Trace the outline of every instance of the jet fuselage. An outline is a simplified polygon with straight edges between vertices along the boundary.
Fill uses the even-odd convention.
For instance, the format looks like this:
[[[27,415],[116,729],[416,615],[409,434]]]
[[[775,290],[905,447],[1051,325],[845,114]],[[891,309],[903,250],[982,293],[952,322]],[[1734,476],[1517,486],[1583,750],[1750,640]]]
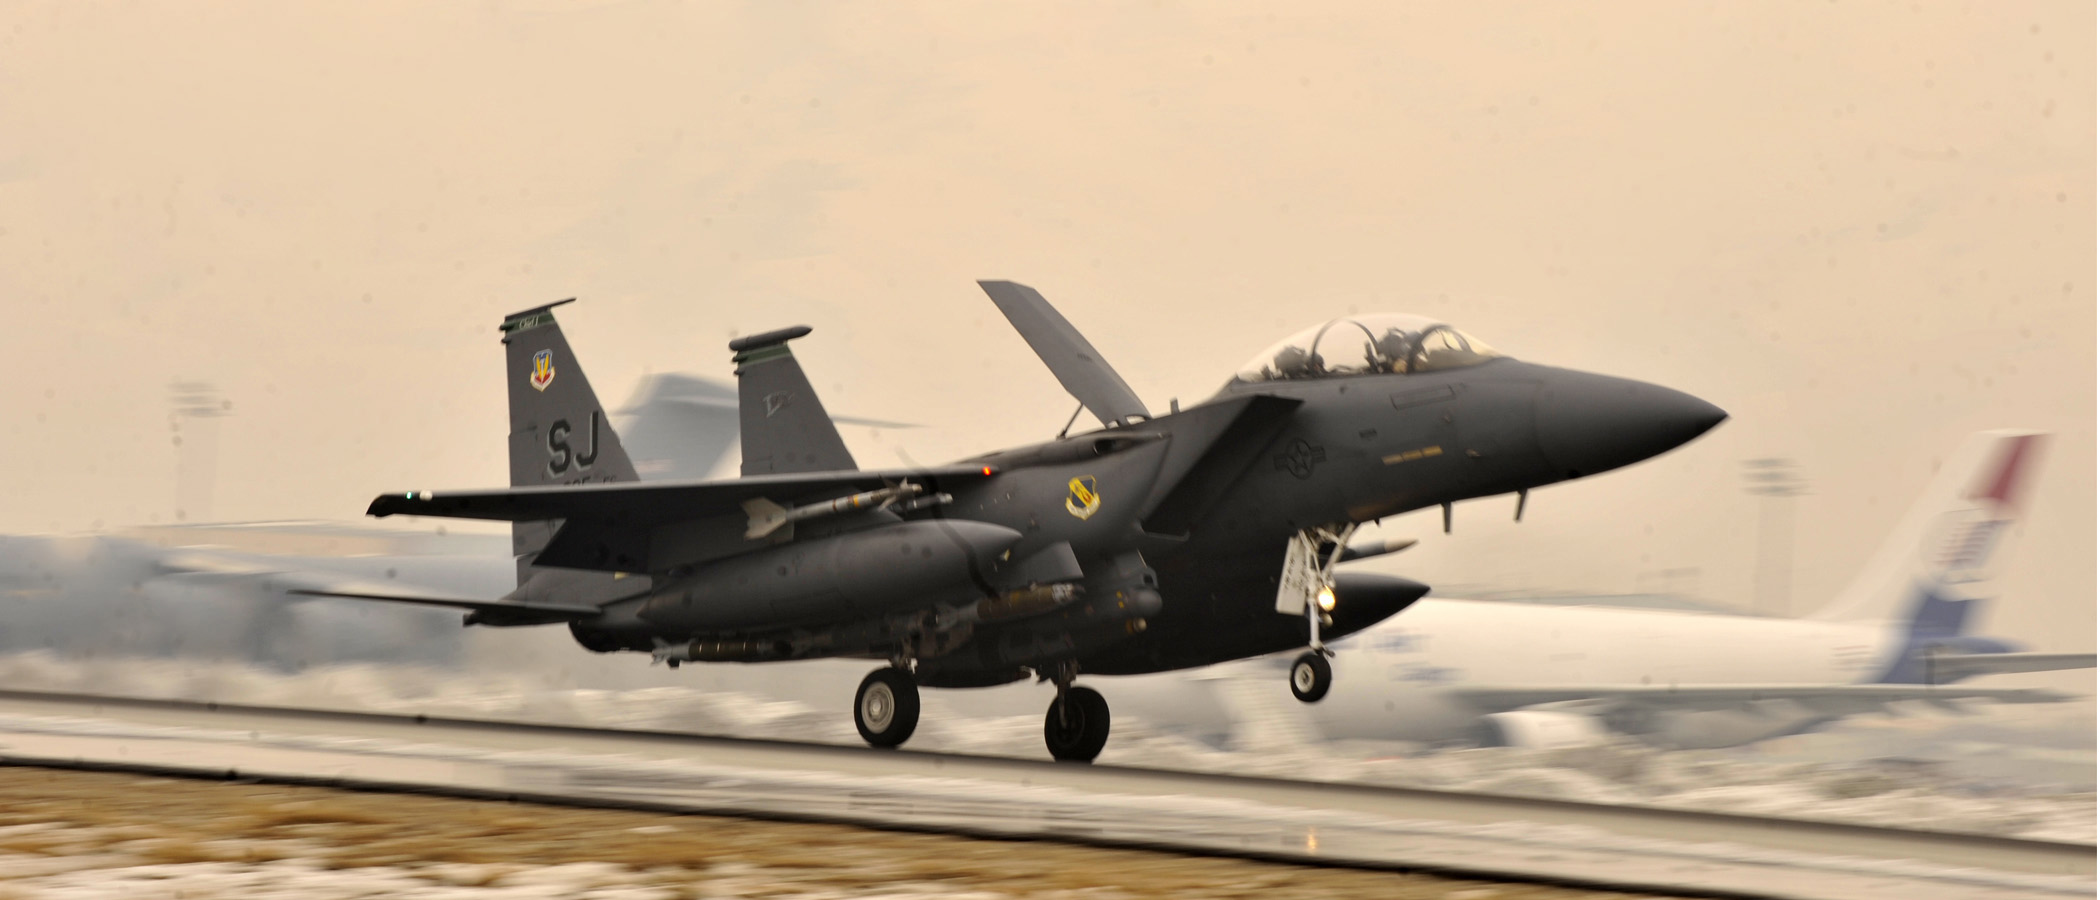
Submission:
[[[953,602],[1011,587],[998,571],[1048,555],[1067,559],[1078,568],[1022,578],[1033,581],[1076,579],[1089,585],[1081,602],[1048,615],[975,625],[940,653],[919,656],[916,676],[927,685],[1002,684],[1052,660],[1076,659],[1083,672],[1130,674],[1186,668],[1288,649],[1306,643],[1305,620],[1275,611],[1276,585],[1288,538],[1305,528],[1375,519],[1435,505],[1538,487],[1638,461],[1687,441],[1722,419],[1721,411],[1687,395],[1652,385],[1498,358],[1475,366],[1409,375],[1388,374],[1231,384],[1209,401],[1166,416],[964,460],[994,473],[959,485],[928,477],[925,487],[953,499],[888,525],[846,520],[835,537],[812,532],[759,558],[733,557],[664,584],[626,615],[612,608],[601,622],[576,625],[586,646],[643,645],[644,639],[737,641],[717,646],[774,658],[880,654],[876,647],[910,624],[864,629],[816,641],[751,634],[752,625],[822,621],[883,614],[879,606],[854,609],[834,580],[877,579],[881,566],[844,570],[816,557],[837,541],[873,542],[897,530],[900,560],[956,570]],[[1428,592],[1428,587],[1398,577],[1343,574],[1326,634],[1337,638],[1382,621]],[[822,590],[802,591],[799,607],[771,597],[762,579],[747,599],[729,592],[754,578],[774,578],[784,585],[806,573]],[[911,522],[966,522],[976,529],[945,542],[905,534]],[[893,591],[902,603],[922,603],[939,591],[924,584]],[[1007,529],[1018,538],[986,544]]]

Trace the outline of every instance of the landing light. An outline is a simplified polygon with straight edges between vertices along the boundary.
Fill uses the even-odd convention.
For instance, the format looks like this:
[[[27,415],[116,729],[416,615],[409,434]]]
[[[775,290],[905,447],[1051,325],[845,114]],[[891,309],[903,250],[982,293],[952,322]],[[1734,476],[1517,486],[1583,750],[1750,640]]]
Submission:
[[[1317,594],[1316,601],[1319,608],[1324,611],[1332,611],[1336,603],[1336,597],[1332,587],[1323,586]]]

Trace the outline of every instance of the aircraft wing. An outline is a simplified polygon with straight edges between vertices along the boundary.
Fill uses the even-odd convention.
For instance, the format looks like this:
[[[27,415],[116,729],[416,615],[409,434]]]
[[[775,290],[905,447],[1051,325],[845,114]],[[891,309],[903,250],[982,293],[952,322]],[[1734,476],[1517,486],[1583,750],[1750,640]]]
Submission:
[[[1870,711],[1898,701],[1924,701],[1941,706],[1955,700],[1983,700],[2005,703],[2047,703],[2072,699],[2070,695],[2039,689],[2011,688],[1976,688],[1958,685],[1873,684],[1660,685],[1521,685],[1452,687],[1450,691],[1463,702],[1486,714],[1556,704],[1634,705],[1657,709],[1698,710],[1728,709],[1765,701],[1791,701],[1819,713],[1835,715]]]
[[[747,534],[752,520],[744,502],[763,499],[778,505],[828,499],[910,481],[934,494],[991,476],[996,470],[989,467],[960,466],[903,470],[841,471],[754,476],[730,480],[670,482],[621,482],[450,492],[413,491],[376,497],[367,511],[371,516],[412,515],[514,521],[562,520],[561,527],[535,559],[535,565],[619,573],[654,572],[729,555],[753,547]]]
[[[2096,653],[2013,652],[1982,654],[1933,654],[1925,662],[1932,681],[1945,682],[1981,675],[2066,670],[2096,667]]]
[[[408,515],[512,521],[612,517],[629,526],[665,524],[739,510],[742,501],[762,497],[776,501],[874,489],[907,480],[923,484],[930,491],[938,491],[943,481],[972,481],[990,476],[993,471],[972,465],[904,470],[868,470],[761,476],[724,480],[602,483],[460,491],[410,491],[380,495],[368,506],[368,516]]]

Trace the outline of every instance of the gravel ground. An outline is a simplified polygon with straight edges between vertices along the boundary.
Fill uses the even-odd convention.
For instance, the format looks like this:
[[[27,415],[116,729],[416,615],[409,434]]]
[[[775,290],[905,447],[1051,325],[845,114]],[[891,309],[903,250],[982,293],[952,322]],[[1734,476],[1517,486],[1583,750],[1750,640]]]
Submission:
[[[0,766],[0,900],[55,898],[353,897],[472,898],[844,898],[1073,898],[1206,897],[1287,898],[1366,897],[1432,900],[1568,900],[1632,895],[1031,842],[988,840],[716,817],[569,808],[260,784],[218,782]]]

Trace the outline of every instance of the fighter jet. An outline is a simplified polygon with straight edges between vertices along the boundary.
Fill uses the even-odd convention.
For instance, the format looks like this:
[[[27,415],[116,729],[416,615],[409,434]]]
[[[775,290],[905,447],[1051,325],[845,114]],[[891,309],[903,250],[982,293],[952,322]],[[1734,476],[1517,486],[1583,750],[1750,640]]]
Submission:
[[[519,588],[498,600],[337,591],[319,594],[466,607],[466,624],[509,626],[564,623],[587,650],[647,652],[663,663],[859,658],[885,661],[861,682],[852,708],[859,733],[873,747],[900,747],[915,731],[921,687],[988,687],[1032,677],[1057,689],[1045,717],[1045,745],[1056,760],[1091,762],[1105,747],[1111,720],[1107,700],[1075,678],[1182,669],[1303,648],[1289,676],[1300,700],[1319,700],[1333,681],[1327,643],[1401,612],[1429,588],[1401,578],[1337,571],[1337,563],[1385,550],[1347,546],[1357,524],[1434,505],[1465,499],[1516,492],[1521,500],[1530,489],[1626,466],[1675,448],[1716,426],[1726,413],[1698,398],[1650,384],[1522,362],[1439,320],[1409,315],[1352,316],[1311,327],[1259,355],[1206,401],[1156,416],[1076,329],[1034,289],[1002,280],[979,284],[1100,428],[931,468],[859,470],[788,346],[812,330],[798,326],[734,339],[742,451],[740,479],[642,483],[554,319],[552,303],[503,320],[511,410],[510,489],[394,492],[374,499],[367,512],[512,521]]]

